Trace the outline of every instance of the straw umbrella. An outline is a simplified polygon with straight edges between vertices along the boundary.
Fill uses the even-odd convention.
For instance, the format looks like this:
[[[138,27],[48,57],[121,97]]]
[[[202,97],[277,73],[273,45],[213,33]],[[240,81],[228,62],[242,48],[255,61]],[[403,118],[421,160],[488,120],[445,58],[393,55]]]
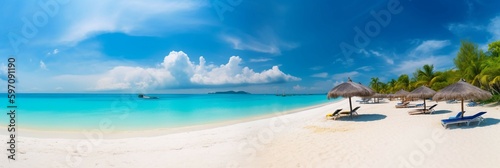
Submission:
[[[394,94],[387,94],[387,97],[391,99],[390,100],[391,102],[393,98],[395,98]]]
[[[484,100],[488,99],[492,97],[492,94],[477,87],[465,82],[465,80],[461,79],[461,80],[454,84],[448,86],[442,89],[433,96],[433,100],[439,101],[440,100],[457,100],[455,99],[461,100],[461,104],[462,116],[463,118],[463,113],[465,113],[464,108],[464,100],[470,99],[479,100]]]
[[[385,98],[388,96],[386,94],[376,93],[373,95],[369,97],[374,98],[374,101],[376,97],[377,103],[378,101],[379,103],[378,98]]]
[[[353,81],[349,78],[348,77],[348,81],[338,85],[332,89],[328,92],[327,97],[328,99],[333,98],[339,97],[340,96],[349,98],[350,111],[352,111],[352,106],[351,97],[355,96],[359,96],[364,97],[373,95],[375,92],[371,89],[360,84],[352,82]],[[352,118],[352,114],[351,112],[351,116]]]
[[[400,90],[393,94],[394,97],[401,97],[402,99],[402,104],[404,101],[404,97],[408,95],[410,92],[407,91],[403,89]]]
[[[414,90],[407,95],[408,98],[420,98],[424,100],[424,111],[426,108],[426,98],[430,98],[436,94],[436,91],[433,90],[425,86],[422,86]]]

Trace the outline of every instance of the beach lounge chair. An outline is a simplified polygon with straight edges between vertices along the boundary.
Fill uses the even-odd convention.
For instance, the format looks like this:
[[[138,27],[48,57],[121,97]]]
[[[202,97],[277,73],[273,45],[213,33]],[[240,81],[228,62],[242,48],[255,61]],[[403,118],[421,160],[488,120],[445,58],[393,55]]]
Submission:
[[[327,114],[326,116],[327,120],[329,118],[337,118],[335,117],[339,116],[339,112],[343,109],[338,109],[331,114]]]
[[[339,112],[339,116],[336,118],[334,119],[336,119],[342,115],[345,116],[352,116],[350,117],[358,115],[358,112],[357,111],[360,107],[359,106],[354,108],[353,107],[352,111],[343,111]]]
[[[362,104],[364,104],[369,103],[369,102],[371,98],[363,98],[362,100],[358,100],[356,101]]]
[[[411,115],[424,114],[431,114],[435,111],[434,108],[435,106],[436,108],[437,104],[435,104],[431,106],[427,109],[418,109],[407,112]]]
[[[426,111],[430,113],[434,112],[435,111],[434,108],[439,104],[435,104],[433,105],[427,109],[424,109],[424,111]]]
[[[480,112],[472,116],[469,116],[452,119],[445,119],[441,120],[443,127],[447,128],[448,125],[455,124],[467,123],[468,126],[471,122],[478,122],[478,125],[485,119],[481,116],[488,112]]]
[[[463,112],[461,111],[462,112],[458,112],[456,116],[450,117],[449,118],[449,119],[453,119],[460,118],[462,116]]]
[[[400,103],[398,101],[397,105],[401,105],[407,103],[409,103],[409,101],[407,101]]]
[[[356,111],[361,107],[359,106],[358,106],[356,107],[351,111],[336,111],[332,114],[331,115],[331,119],[332,117],[335,121],[338,117],[339,118],[342,116],[350,116],[352,112],[353,115],[358,115],[358,113]],[[328,114],[327,117],[329,117]],[[338,108],[337,110],[339,110]]]
[[[356,111],[361,107],[359,106],[355,107],[352,111],[339,111],[343,109],[338,109],[333,113],[330,115],[331,114],[327,114],[327,118],[329,117],[334,119],[335,121],[336,119],[341,117],[341,115],[348,116],[350,116],[351,112],[354,115],[358,115],[358,113]]]
[[[445,103],[450,104],[458,103],[458,101],[456,100],[449,100]]]
[[[394,107],[398,108],[407,108],[410,102],[404,102],[403,104],[399,104]]]
[[[353,109],[351,110],[353,111],[345,111],[339,112],[339,114],[344,115],[350,115],[352,113],[354,115],[358,115],[358,113],[356,111],[361,107],[359,106],[358,106]]]
[[[473,102],[468,103],[467,106],[470,107],[474,107],[478,105],[477,103],[472,101]]]
[[[409,104],[405,106],[407,107],[405,108],[412,108],[421,107],[424,105],[422,104]]]

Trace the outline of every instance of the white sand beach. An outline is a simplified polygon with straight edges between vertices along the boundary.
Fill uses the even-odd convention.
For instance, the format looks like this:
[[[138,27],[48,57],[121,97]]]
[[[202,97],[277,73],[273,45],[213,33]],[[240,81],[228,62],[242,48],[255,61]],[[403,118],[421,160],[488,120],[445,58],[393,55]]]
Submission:
[[[92,133],[90,140],[82,133],[77,138],[64,138],[52,133],[27,134],[20,130],[17,147],[17,160],[13,162],[7,159],[7,152],[1,152],[0,167],[277,167],[405,167],[409,168],[414,167],[498,167],[500,163],[500,113],[499,106],[490,106],[465,107],[468,116],[480,111],[487,111],[481,124],[473,123],[469,126],[452,126],[447,129],[440,125],[440,120],[455,115],[460,109],[460,104],[448,104],[439,101],[435,113],[430,115],[408,115],[409,108],[394,109],[395,101],[388,101],[378,104],[360,104],[353,101],[353,107],[360,106],[359,116],[350,119],[346,117],[334,121],[325,119],[325,115],[338,108],[349,109],[349,102],[345,99],[338,102],[315,108],[289,114],[277,114],[273,117],[198,130],[186,130],[182,132],[165,134],[159,130],[156,136],[143,136],[131,133],[129,137],[113,138],[113,132]],[[6,148],[5,142],[9,139],[5,131],[1,131],[0,138],[4,142],[2,146]],[[429,106],[437,102],[426,102]]]

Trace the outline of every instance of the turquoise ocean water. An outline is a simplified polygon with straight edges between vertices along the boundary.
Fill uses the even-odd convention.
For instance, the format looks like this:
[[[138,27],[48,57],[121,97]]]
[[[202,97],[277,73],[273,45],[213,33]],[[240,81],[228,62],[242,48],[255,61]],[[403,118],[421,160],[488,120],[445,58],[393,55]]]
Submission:
[[[140,99],[136,94],[17,94],[16,100],[17,110],[17,125],[22,128],[49,130],[74,130],[99,128],[99,123],[103,121],[111,122],[116,129],[123,130],[139,130],[180,127],[240,119],[262,115],[283,112],[299,108],[335,101],[336,100],[327,100],[326,95],[305,95],[284,97],[272,95],[258,95],[252,94],[248,95],[228,94],[201,94],[197,95],[183,94],[168,94],[148,95],[160,97],[157,99]],[[0,123],[5,124],[9,121],[5,112],[0,118]],[[8,112],[7,106],[8,102],[7,95],[2,95],[5,97],[3,111]]]

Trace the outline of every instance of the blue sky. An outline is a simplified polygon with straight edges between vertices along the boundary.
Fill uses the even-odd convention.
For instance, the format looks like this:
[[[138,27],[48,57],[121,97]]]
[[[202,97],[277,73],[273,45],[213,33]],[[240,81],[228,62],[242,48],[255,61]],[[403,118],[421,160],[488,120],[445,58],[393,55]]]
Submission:
[[[425,64],[433,64],[438,71],[454,68],[453,61],[461,40],[471,40],[485,50],[490,42],[500,40],[500,2],[483,0],[443,0],[439,1],[423,0],[397,0],[370,2],[357,0],[349,1],[321,1],[277,0],[273,1],[255,0],[190,0],[98,1],[54,0],[24,1],[6,0],[1,2],[0,30],[1,82],[6,83],[6,73],[7,57],[15,56],[17,66],[17,88],[19,92],[135,92],[158,93],[202,93],[225,90],[243,90],[255,93],[324,93],[349,77],[366,85],[372,77],[378,77],[385,82],[404,73],[410,74]]]

